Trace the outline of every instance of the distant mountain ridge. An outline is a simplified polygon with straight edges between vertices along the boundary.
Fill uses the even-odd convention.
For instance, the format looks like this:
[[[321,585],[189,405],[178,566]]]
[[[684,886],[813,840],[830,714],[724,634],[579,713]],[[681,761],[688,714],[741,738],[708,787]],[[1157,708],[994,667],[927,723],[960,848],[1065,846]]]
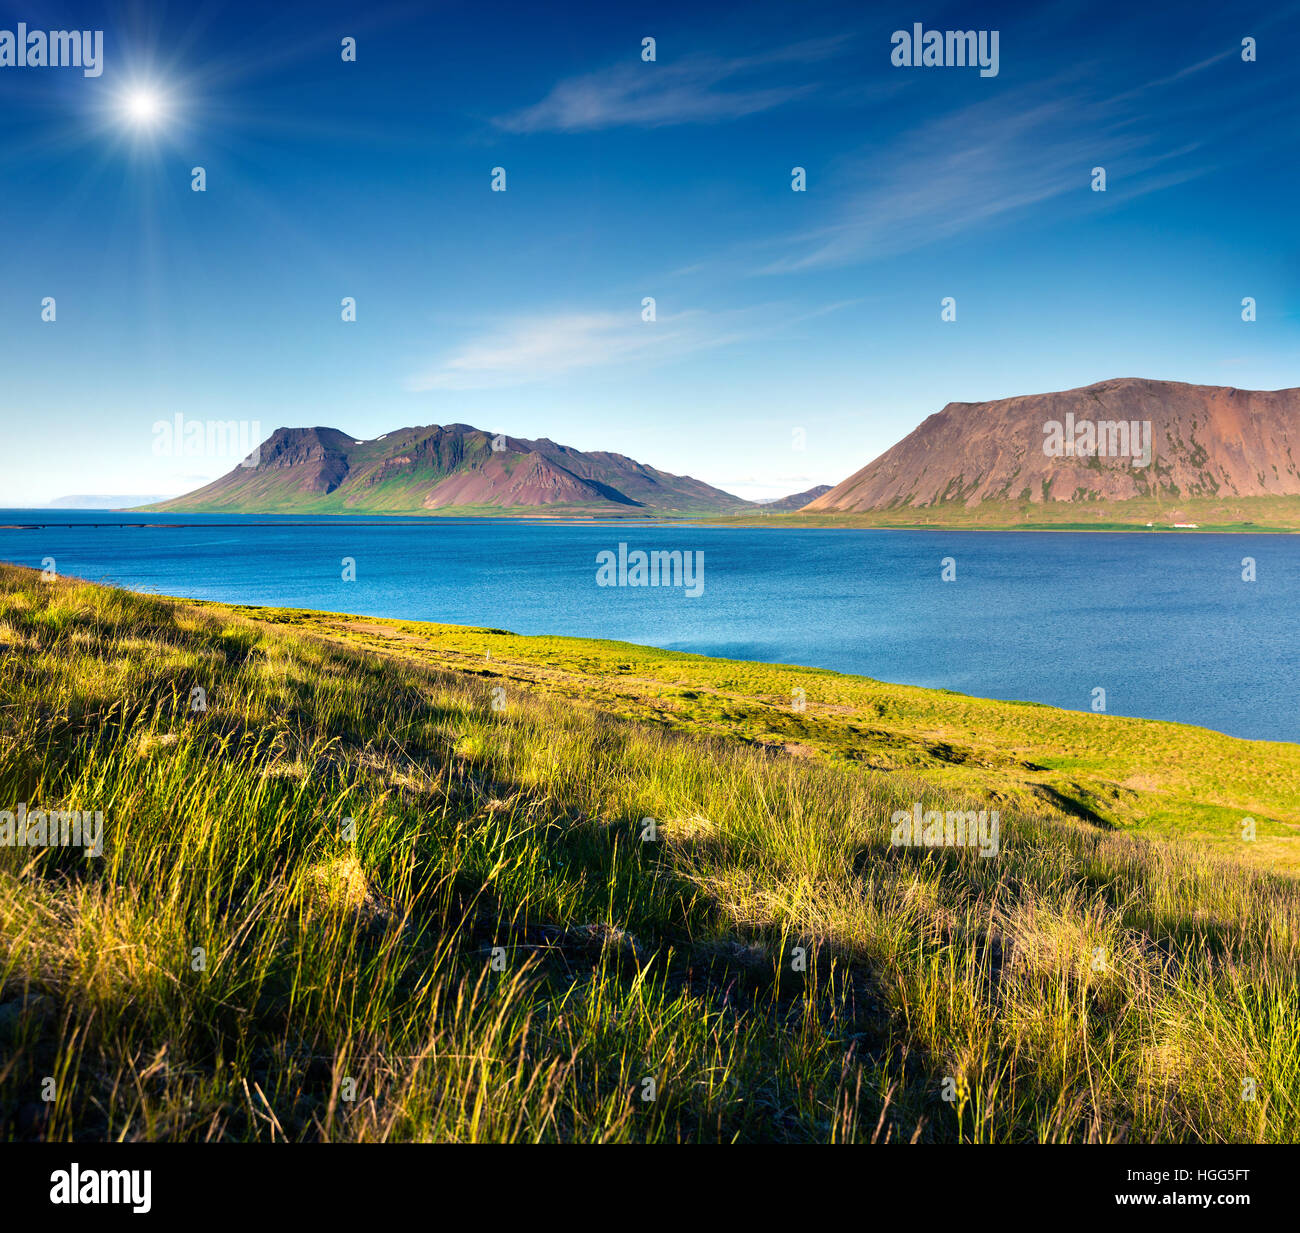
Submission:
[[[822,484],[805,491],[774,500],[760,502],[764,510],[789,511],[798,510],[831,490],[832,485]]]
[[[373,440],[358,440],[332,427],[278,428],[247,463],[192,493],[150,507],[164,511],[413,513],[461,509],[522,510],[543,508],[599,513],[714,514],[753,508],[750,502],[690,477],[673,475],[613,452],[584,452],[546,439],[532,440],[492,434],[465,424],[402,428]]]
[[[879,457],[806,506],[805,512],[848,512],[973,507],[986,503],[1113,502],[1146,497],[1191,498],[1284,496],[1300,495],[1300,389],[1257,391],[1125,377],[1076,389],[973,403],[950,403]],[[1110,437],[1111,452],[1049,455],[1043,445],[1054,440],[1053,424],[1068,430],[1088,426],[1101,442]],[[1149,425],[1149,458],[1146,466],[1133,450],[1115,457],[1118,430],[1095,432],[1101,425],[1134,425]]]

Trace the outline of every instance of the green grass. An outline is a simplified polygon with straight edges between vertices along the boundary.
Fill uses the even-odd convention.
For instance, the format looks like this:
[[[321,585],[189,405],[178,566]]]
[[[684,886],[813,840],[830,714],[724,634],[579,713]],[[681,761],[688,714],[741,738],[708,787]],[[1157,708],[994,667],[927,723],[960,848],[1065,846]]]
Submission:
[[[0,1138],[678,1141],[1295,1140],[1300,1129],[1300,887],[1286,872],[1289,850],[1230,842],[1231,817],[1248,802],[1284,829],[1295,808],[1294,747],[1235,741],[1196,729],[986,702],[806,670],[701,659],[625,646],[279,611],[257,612],[149,598],[0,566],[0,805],[103,810],[104,854],[0,847]],[[891,847],[889,814],[918,800],[933,808],[1002,809],[1001,855]],[[1066,815],[1044,785],[1077,783],[1073,808],[1102,782],[1129,783],[1115,819]],[[1143,834],[1144,828],[1206,832],[1210,843]],[[792,680],[807,693],[803,712],[789,707]]]
[[[1185,725],[974,698],[944,691],[894,685],[820,669],[719,659],[609,641],[515,635],[510,632],[288,610],[239,608],[243,615],[393,658],[451,671],[516,691],[598,706],[607,714],[696,736],[723,737],[763,749],[871,771],[921,776],[943,791],[1000,800],[1031,812],[1046,803],[1100,825],[1175,836],[1184,832],[1261,867],[1300,873],[1300,745],[1243,740]],[[1255,839],[1243,841],[1243,819],[1253,818]]]

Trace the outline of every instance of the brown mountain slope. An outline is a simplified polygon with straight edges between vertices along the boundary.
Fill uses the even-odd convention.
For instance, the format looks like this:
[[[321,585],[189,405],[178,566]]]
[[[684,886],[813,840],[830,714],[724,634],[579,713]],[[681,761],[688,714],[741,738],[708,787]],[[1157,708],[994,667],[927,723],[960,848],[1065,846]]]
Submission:
[[[531,453],[509,457],[504,453],[487,454],[477,467],[458,470],[436,484],[422,502],[424,509],[438,509],[471,505],[505,506],[582,505],[601,502],[607,498],[594,484],[554,465],[538,453]],[[631,506],[631,501],[616,502]]]
[[[969,508],[984,502],[1113,501],[1156,495],[1178,498],[1300,495],[1300,389],[1261,391],[1126,378],[1066,391],[976,403],[949,403],[888,451],[806,507],[807,511],[857,511],[930,507],[951,502]],[[1069,424],[1071,416],[1077,431],[1085,421],[1150,425],[1151,465],[1141,467],[1134,456],[1048,456],[1043,445],[1052,441],[1044,426]]]

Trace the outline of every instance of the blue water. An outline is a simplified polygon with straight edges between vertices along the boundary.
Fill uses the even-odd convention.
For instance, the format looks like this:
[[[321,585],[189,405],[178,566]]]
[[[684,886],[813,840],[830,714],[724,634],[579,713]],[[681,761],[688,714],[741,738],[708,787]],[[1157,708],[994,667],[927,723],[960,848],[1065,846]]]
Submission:
[[[430,520],[279,519],[264,517],[150,515],[172,527],[130,528],[142,515],[0,510],[0,523],[70,523],[36,530],[0,530],[0,559],[37,567],[51,556],[58,572],[169,595],[504,628],[517,632],[609,638],[720,656],[810,665],[992,698],[1031,700],[1079,710],[1091,709],[1093,688],[1105,688],[1107,712],[1194,723],[1248,738],[1300,741],[1300,536],[1252,535],[856,531]],[[697,599],[678,588],[604,588],[596,586],[596,554],[621,542],[632,550],[677,549],[704,553],[704,590]],[[1242,582],[1242,557],[1255,557],[1258,581]],[[957,581],[940,581],[941,559],[956,559]],[[356,559],[356,581],[341,581],[343,557]]]

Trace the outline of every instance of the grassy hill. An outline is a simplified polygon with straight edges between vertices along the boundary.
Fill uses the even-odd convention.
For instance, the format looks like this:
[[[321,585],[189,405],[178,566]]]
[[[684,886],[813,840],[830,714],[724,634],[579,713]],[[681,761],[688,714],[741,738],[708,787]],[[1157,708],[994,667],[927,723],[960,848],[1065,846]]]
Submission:
[[[712,660],[609,643],[163,600],[0,566],[0,806],[103,811],[104,854],[0,846],[0,1138],[933,1141],[1046,1140],[1294,1141],[1300,1134],[1300,884],[1293,879],[1299,747],[1236,740],[1189,727],[982,701],[817,671]],[[890,814],[921,801],[928,808],[1001,810],[1000,854],[891,846]],[[1242,811],[1257,817],[1260,839],[1240,840]]]

